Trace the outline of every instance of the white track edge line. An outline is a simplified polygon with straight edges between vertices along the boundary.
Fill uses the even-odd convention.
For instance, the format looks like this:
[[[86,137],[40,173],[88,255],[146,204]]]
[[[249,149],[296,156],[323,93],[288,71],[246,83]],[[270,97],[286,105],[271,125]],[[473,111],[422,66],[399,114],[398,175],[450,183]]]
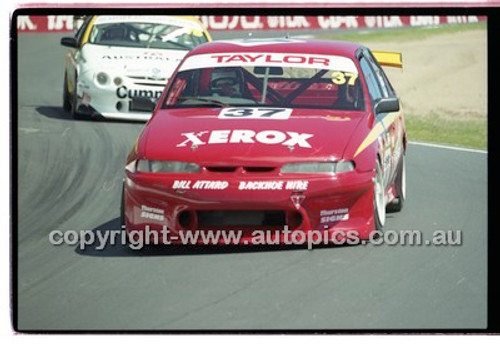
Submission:
[[[424,146],[432,147],[436,148],[453,150],[469,152],[485,154],[488,154],[488,151],[484,150],[468,148],[449,146],[431,143],[417,142],[413,141],[409,141],[409,144]]]

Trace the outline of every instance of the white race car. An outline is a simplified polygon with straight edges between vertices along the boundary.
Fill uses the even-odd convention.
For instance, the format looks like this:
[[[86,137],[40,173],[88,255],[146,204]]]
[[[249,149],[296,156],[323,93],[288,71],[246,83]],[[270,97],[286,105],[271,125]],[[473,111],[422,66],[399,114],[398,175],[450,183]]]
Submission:
[[[100,117],[133,120],[148,120],[157,101],[170,77],[183,57],[193,48],[201,44],[212,40],[209,34],[195,17],[185,16],[139,16],[87,16],[74,37],[62,37],[61,44],[69,48],[65,57],[65,65],[63,99],[63,108],[72,113],[75,118],[89,117],[94,118]]]

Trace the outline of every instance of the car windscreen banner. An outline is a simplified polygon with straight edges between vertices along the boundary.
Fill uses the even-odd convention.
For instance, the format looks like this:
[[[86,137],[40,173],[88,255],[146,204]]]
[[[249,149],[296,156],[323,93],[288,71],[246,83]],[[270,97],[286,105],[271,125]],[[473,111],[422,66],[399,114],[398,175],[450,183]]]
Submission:
[[[299,54],[276,53],[268,54],[256,52],[254,53],[247,52],[243,53],[235,52],[237,53],[211,54],[200,54],[187,58],[179,70],[182,71],[200,68],[220,67],[255,66],[259,66],[263,65],[267,66],[286,67],[305,68],[328,69],[335,69],[346,72],[358,73],[357,69],[353,61],[347,57],[321,55]]]

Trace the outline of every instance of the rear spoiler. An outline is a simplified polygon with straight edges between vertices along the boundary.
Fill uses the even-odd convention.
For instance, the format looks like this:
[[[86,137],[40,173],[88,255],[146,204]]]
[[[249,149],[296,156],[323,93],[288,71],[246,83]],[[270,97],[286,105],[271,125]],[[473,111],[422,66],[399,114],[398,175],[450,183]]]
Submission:
[[[372,52],[379,64],[383,66],[387,66],[401,68],[403,67],[402,60],[402,53],[391,52],[385,51],[372,51]]]

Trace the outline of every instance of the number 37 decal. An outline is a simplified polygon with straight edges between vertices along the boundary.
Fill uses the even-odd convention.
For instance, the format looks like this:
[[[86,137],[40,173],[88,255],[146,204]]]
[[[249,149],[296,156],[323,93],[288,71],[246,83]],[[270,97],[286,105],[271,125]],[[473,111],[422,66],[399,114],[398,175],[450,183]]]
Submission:
[[[221,119],[279,119],[288,119],[292,113],[292,109],[286,108],[227,108],[222,110],[219,114],[218,118]]]
[[[335,84],[339,85],[343,85],[347,83],[350,86],[356,85],[355,84],[359,74],[355,73],[337,71],[334,71],[332,74],[332,82]]]

